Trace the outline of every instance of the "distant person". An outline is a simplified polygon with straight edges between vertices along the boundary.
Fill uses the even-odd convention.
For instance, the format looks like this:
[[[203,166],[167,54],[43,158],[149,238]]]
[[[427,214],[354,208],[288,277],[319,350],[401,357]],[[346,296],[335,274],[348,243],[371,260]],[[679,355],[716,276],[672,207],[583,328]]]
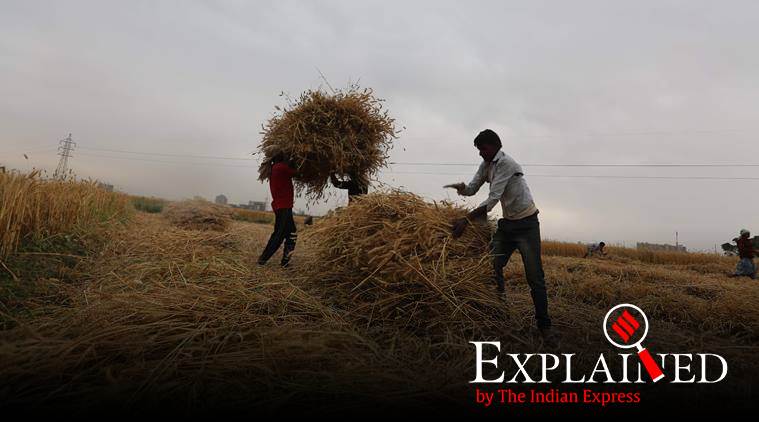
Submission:
[[[291,255],[295,248],[297,238],[295,221],[293,217],[294,191],[292,179],[296,172],[287,161],[284,155],[278,154],[271,161],[271,173],[269,179],[270,189],[273,201],[271,205],[275,215],[275,222],[273,231],[258,261],[258,265],[265,265],[284,242],[284,247],[281,262],[281,267],[288,267]]]
[[[365,178],[354,173],[349,174],[347,180],[339,180],[335,173],[331,173],[330,179],[333,186],[339,189],[343,189],[348,190],[349,203],[355,198],[368,193],[368,182]]]
[[[753,279],[756,279],[756,267],[753,259],[756,254],[754,250],[752,241],[750,238],[750,232],[743,228],[740,232],[740,237],[733,239],[737,243],[738,253],[740,259],[736,267],[736,273],[732,276],[747,276]]]
[[[602,241],[603,242],[588,244],[587,246],[587,250],[584,258],[592,257],[594,255],[605,256],[606,254],[605,248],[606,244]]]
[[[490,185],[488,198],[465,217],[455,221],[452,228],[454,238],[461,236],[470,221],[484,217],[500,202],[503,216],[498,222],[498,227],[492,238],[491,246],[493,257],[494,279],[499,294],[503,294],[505,289],[503,270],[515,249],[520,251],[535,310],[535,316],[540,334],[548,341],[553,342],[554,338],[550,334],[551,320],[548,313],[548,303],[541,257],[541,242],[537,209],[519,164],[501,150],[502,144],[498,134],[487,128],[475,137],[474,144],[483,160],[473,178],[469,184],[459,183],[444,186],[455,188],[460,196],[474,196],[486,181]]]

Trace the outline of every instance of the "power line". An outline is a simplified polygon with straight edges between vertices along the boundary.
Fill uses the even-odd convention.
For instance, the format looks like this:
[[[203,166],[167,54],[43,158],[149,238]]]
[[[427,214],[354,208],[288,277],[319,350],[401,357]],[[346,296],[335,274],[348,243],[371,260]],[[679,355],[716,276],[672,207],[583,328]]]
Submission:
[[[618,176],[596,175],[539,175],[529,175],[529,177],[546,177],[569,178],[590,178],[613,179],[637,179],[668,180],[721,180],[725,181],[730,180],[759,180],[759,177],[722,177],[700,176]]]
[[[595,164],[579,163],[577,164],[520,164],[524,167],[759,167],[759,164],[742,163],[728,164],[707,163],[681,164],[647,164],[643,163],[631,164]],[[421,162],[390,162],[389,165],[406,165],[429,166],[479,166],[479,163],[443,163]]]
[[[522,137],[527,138],[549,138],[572,137],[595,137],[638,136],[650,136],[665,135],[669,136],[674,135],[703,135],[731,133],[746,133],[746,130],[728,129],[726,130],[691,130],[669,131],[639,131],[596,133],[587,133],[583,134],[579,133],[558,135],[512,135],[516,138]],[[510,138],[510,135],[506,135],[505,138]]]
[[[676,163],[662,164],[649,164],[645,163],[625,164],[599,164],[579,163],[577,164],[521,164],[525,167],[650,167],[654,168],[659,167],[663,168],[670,167],[759,167],[759,164],[745,163],[729,163],[725,164],[711,163],[675,164]],[[215,156],[188,154],[164,153],[157,153],[109,149],[89,147],[79,147],[79,149],[88,150],[141,155],[194,158],[201,159],[213,159],[247,161],[256,161],[252,158],[241,158],[226,156]],[[430,166],[476,166],[480,163],[445,163],[423,162],[390,162],[389,165],[407,165]]]
[[[759,177],[722,177],[700,176],[623,176],[601,175],[568,175],[546,174],[531,174],[527,177],[564,178],[586,178],[609,179],[673,180],[759,180]],[[111,159],[148,162],[185,165],[200,165],[224,167],[251,168],[258,168],[256,166],[214,163],[194,162],[174,161],[132,157],[120,157],[86,153],[80,153],[80,155],[92,157]],[[384,173],[395,174],[430,175],[447,176],[470,176],[471,173],[432,172],[400,171],[388,171]]]
[[[13,155],[27,153],[35,152],[39,152],[54,151],[58,148],[47,143],[46,145],[39,145],[35,146],[3,151],[1,154],[6,155]]]
[[[156,156],[179,157],[193,158],[210,159],[235,160],[253,161],[255,159],[249,158],[244,158],[224,156],[193,155],[191,154],[164,153],[121,150],[119,150],[91,147],[80,147],[80,149],[97,151],[132,154]]]
[[[653,168],[682,167],[759,167],[759,163],[664,163],[660,164],[650,163],[631,163],[627,164],[623,163],[615,164],[586,163],[566,164],[529,163],[521,165],[525,167],[649,167]],[[140,151],[111,149],[91,147],[79,147],[79,149],[97,151],[129,154],[186,158],[209,159],[246,161],[257,161],[252,158],[243,158],[227,156],[217,156],[193,154],[167,153],[148,152]],[[390,162],[389,165],[407,165],[430,166],[478,166],[480,163],[447,163],[425,162]]]
[[[166,160],[158,160],[146,158],[128,157],[122,157],[105,155],[86,153],[79,152],[79,155],[91,157],[124,160],[137,161],[161,163],[187,165],[203,165],[225,167],[257,168],[257,166],[230,164],[217,163],[201,162],[172,161]]]
[[[640,176],[582,175],[537,174],[530,174],[529,177],[561,178],[619,179],[625,180],[759,180],[759,178],[749,177],[722,177],[700,176]],[[662,164],[601,164],[579,163],[577,164],[522,164],[526,167],[623,167],[631,168],[638,167],[662,168],[693,167],[759,167],[759,164],[741,163],[726,164],[708,163],[678,164],[674,163]],[[81,147],[79,149],[128,154],[186,158],[254,161],[250,158],[241,158],[225,156],[214,156],[191,154],[167,153],[157,153],[90,147]],[[250,168],[257,168],[257,166],[201,162],[194,162],[163,160],[148,158],[128,157],[86,153],[80,153],[81,155],[100,158],[149,162],[168,164]],[[445,163],[423,162],[390,162],[391,165],[440,166],[465,166],[470,167],[480,165],[476,163]],[[389,171],[386,173],[395,174],[432,175],[445,176],[459,176],[470,175],[470,173],[453,173],[405,171]],[[65,166],[73,146],[66,153],[63,140],[61,144],[61,162]]]
[[[623,176],[601,175],[567,175],[545,174],[530,174],[525,176],[531,178],[535,177],[556,178],[586,178],[609,179],[615,179],[670,180],[755,180],[759,180],[759,177],[722,177],[700,176]],[[450,173],[416,172],[386,172],[392,174],[434,175],[445,176],[471,176],[471,173]]]
[[[582,133],[546,134],[511,134],[501,135],[501,139],[512,140],[522,138],[585,138],[608,137],[645,136],[674,136],[697,135],[717,135],[732,134],[753,133],[753,130],[733,129],[724,129],[720,130],[677,130],[667,131],[649,130],[613,132]],[[415,137],[403,139],[411,139],[419,141],[438,141],[440,137]]]

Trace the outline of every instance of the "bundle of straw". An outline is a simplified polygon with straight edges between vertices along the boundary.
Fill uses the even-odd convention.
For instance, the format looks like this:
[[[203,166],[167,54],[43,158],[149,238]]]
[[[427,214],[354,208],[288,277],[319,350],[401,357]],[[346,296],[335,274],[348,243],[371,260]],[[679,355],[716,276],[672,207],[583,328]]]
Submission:
[[[229,225],[234,214],[230,208],[210,203],[210,202],[199,200],[187,200],[177,203],[170,204],[166,207],[164,214],[169,221],[174,225],[183,229],[198,230],[206,230],[225,231]]]
[[[264,158],[259,170],[259,180],[264,181],[269,178],[271,159],[280,154],[287,158],[299,172],[295,177],[296,188],[311,200],[318,200],[324,196],[331,173],[367,178],[376,174],[386,163],[392,139],[397,138],[394,121],[382,107],[382,100],[375,97],[371,89],[362,89],[354,85],[345,90],[337,90],[332,95],[318,90],[304,92],[299,98],[284,109],[277,108],[277,112],[263,127],[263,138],[258,151]]]
[[[493,315],[499,308],[491,291],[484,286],[483,281],[489,278],[488,246],[492,229],[486,220],[474,221],[459,240],[451,237],[451,221],[464,216],[466,211],[449,203],[428,203],[414,194],[398,191],[376,192],[357,199],[349,206],[324,217],[305,233],[305,238],[313,252],[306,265],[322,282],[333,285],[337,302],[348,307],[351,314],[359,319],[392,326],[398,321],[418,327],[422,324],[426,329],[435,325],[450,328],[450,321],[465,321],[476,315],[480,321],[504,318]]]

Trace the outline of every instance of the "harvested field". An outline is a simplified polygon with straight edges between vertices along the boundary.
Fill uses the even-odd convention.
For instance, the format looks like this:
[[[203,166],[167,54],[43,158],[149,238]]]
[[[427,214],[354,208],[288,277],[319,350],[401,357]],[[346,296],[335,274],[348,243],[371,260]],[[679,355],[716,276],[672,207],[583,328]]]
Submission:
[[[273,211],[257,211],[238,208],[232,208],[233,213],[232,218],[235,220],[253,223],[268,224],[274,224],[275,219],[275,215]],[[306,216],[300,215],[294,215],[293,217],[295,222],[299,225],[305,223]]]
[[[205,230],[226,231],[234,215],[231,207],[214,204],[206,201],[198,200],[188,200],[169,204],[163,212],[168,221],[174,225],[181,228],[195,230]]]
[[[378,207],[365,197],[367,220],[353,218],[363,205],[359,201],[306,229],[290,269],[254,264],[271,230],[269,225],[233,221],[225,232],[188,230],[174,226],[159,215],[140,213],[127,225],[116,226],[99,252],[80,256],[64,278],[26,279],[22,268],[14,268],[22,283],[47,286],[45,290],[17,300],[13,308],[0,307],[6,329],[0,332],[0,392],[5,403],[42,403],[81,407],[93,400],[124,407],[171,402],[187,413],[215,406],[247,408],[260,405],[270,410],[314,407],[336,412],[335,394],[345,403],[370,399],[379,408],[403,404],[433,411],[442,403],[467,406],[475,358],[469,340],[499,339],[509,353],[576,353],[578,368],[592,368],[596,354],[614,352],[601,333],[600,322],[608,308],[620,302],[632,302],[646,310],[652,323],[647,343],[654,353],[719,353],[730,362],[730,386],[724,397],[749,399],[759,369],[753,360],[759,349],[759,285],[746,279],[729,278],[717,270],[724,261],[658,265],[623,257],[592,259],[553,255],[544,257],[550,308],[561,341],[557,349],[546,349],[533,327],[531,299],[517,254],[506,269],[508,298],[502,300],[493,295],[488,258],[460,245],[479,241],[472,230],[457,244],[444,237],[445,220],[461,211],[422,203],[408,196],[409,206],[437,216],[414,232],[407,229],[414,216],[399,213],[395,206]],[[355,247],[366,248],[374,244],[375,252],[363,255]],[[676,386],[663,384],[658,393]]]

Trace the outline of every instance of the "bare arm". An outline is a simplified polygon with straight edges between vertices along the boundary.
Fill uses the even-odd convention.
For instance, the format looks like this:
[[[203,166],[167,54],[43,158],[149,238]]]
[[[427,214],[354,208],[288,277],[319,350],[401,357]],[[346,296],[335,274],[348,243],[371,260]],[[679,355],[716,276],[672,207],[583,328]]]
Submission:
[[[333,172],[330,176],[331,182],[333,186],[339,189],[348,189],[348,182],[339,180]]]

